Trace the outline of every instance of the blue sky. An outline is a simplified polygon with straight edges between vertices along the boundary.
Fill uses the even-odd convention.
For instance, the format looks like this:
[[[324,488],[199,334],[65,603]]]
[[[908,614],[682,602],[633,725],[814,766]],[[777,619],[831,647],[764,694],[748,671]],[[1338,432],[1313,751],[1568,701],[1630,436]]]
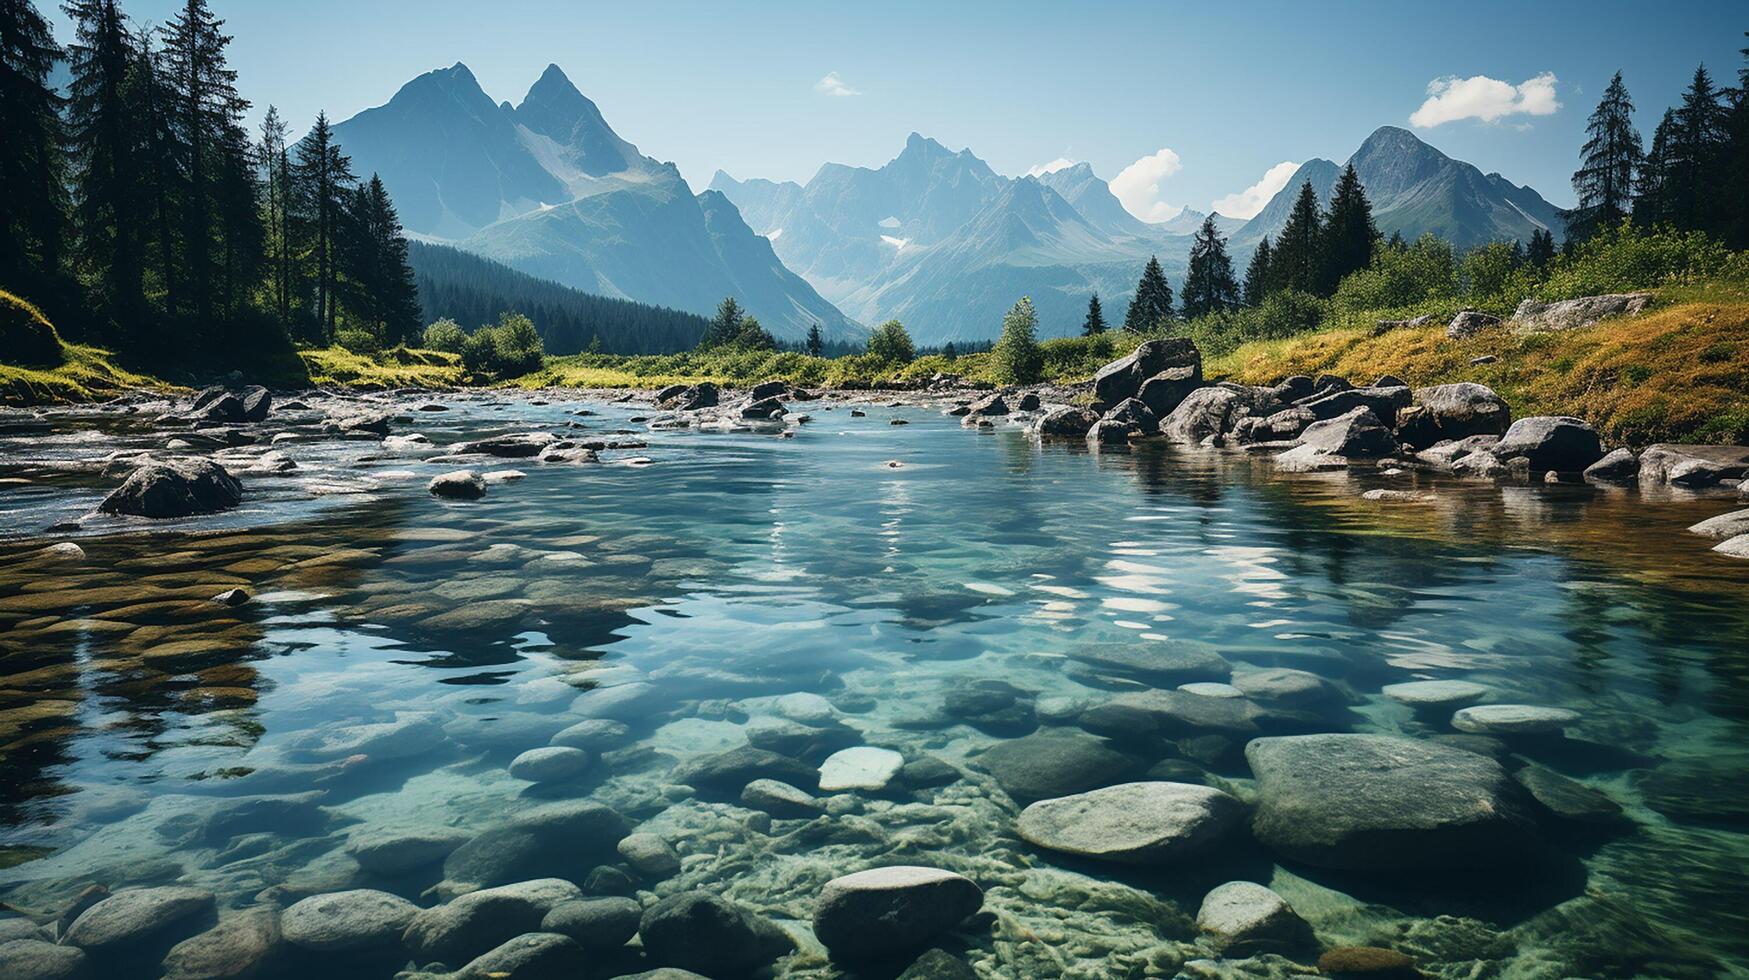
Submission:
[[[1086,160],[1108,181],[1132,167],[1117,187],[1130,210],[1161,217],[1185,204],[1206,211],[1218,199],[1237,211],[1269,188],[1256,188],[1273,166],[1320,156],[1341,161],[1380,124],[1405,126],[1445,152],[1535,188],[1565,207],[1585,120],[1613,70],[1623,69],[1646,136],[1703,59],[1720,81],[1735,81],[1749,6],[1738,2],[1360,3],[951,3],[614,3],[342,0],[213,0],[236,40],[231,49],[241,88],[260,108],[273,101],[299,129],[322,107],[336,120],[387,100],[401,83],[424,71],[463,60],[495,99],[517,101],[549,62],[559,64],[621,134],[654,158],[675,161],[697,189],[720,167],[737,176],[806,180],[825,160],[875,166],[895,155],[913,129],[955,148],[969,147],[1002,173],[1019,174],[1054,160]],[[135,19],[162,22],[176,8],[175,0],[123,0]],[[1431,84],[1445,97],[1427,110]]]

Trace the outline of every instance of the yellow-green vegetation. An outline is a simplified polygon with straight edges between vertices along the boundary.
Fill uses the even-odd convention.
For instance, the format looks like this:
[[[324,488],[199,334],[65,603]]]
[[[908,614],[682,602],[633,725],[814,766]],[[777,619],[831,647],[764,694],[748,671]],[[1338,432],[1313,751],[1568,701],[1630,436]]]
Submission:
[[[325,348],[309,348],[298,351],[311,384],[374,388],[416,387],[435,388],[459,386],[467,380],[460,355],[446,352],[399,347],[376,353],[360,353],[337,345]]]
[[[5,291],[0,291],[0,404],[24,406],[63,402],[83,402],[109,397],[131,388],[162,387],[162,382],[119,366],[111,352],[92,346],[64,343],[48,320],[35,306]]]
[[[1447,339],[1443,324],[1378,332],[1368,327],[1339,327],[1279,340],[1253,341],[1206,363],[1206,374],[1250,384],[1268,384],[1290,375],[1338,374],[1362,384],[1389,373],[1415,385],[1469,381],[1488,385],[1508,401],[1516,415],[1566,414],[1586,418],[1612,441],[1642,444],[1658,441],[1749,442],[1749,301],[1676,302],[1638,317],[1613,319],[1575,330],[1519,336],[1500,326],[1461,340]],[[1491,356],[1493,362],[1476,364],[1472,360]]]

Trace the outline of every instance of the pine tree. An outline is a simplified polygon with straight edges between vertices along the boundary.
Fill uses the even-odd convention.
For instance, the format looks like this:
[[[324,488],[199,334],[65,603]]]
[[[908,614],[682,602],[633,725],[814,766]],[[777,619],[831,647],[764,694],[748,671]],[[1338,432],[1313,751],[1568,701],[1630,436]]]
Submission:
[[[297,198],[301,203],[309,232],[309,246],[314,268],[314,329],[317,339],[324,343],[332,342],[338,319],[337,235],[346,211],[351,186],[355,180],[349,159],[333,141],[332,131],[324,113],[318,113],[314,126],[298,144],[295,178],[300,186]]]
[[[1373,222],[1370,203],[1354,167],[1350,162],[1340,177],[1333,193],[1328,217],[1321,236],[1322,270],[1319,292],[1323,295],[1331,295],[1344,276],[1369,266],[1380,234]]]
[[[958,354],[955,344],[950,341],[944,345],[942,353],[945,358],[951,362],[957,359]]]
[[[353,191],[338,243],[342,272],[341,293],[349,324],[374,335],[385,347],[411,342],[419,329],[420,313],[414,276],[408,264],[408,250],[400,220],[379,176],[373,174],[370,180]]]
[[[63,9],[74,25],[75,39],[67,51],[71,76],[68,109],[68,136],[74,170],[74,211],[78,233],[78,265],[111,332],[137,329],[145,310],[141,189],[136,177],[153,162],[149,155],[141,159],[140,127],[151,121],[140,117],[143,107],[134,96],[151,84],[149,69],[144,80],[138,76],[143,60],[116,0],[72,0]]]
[[[740,305],[733,296],[726,296],[720,303],[715,314],[711,319],[698,345],[700,349],[709,349],[728,345],[733,343],[740,333],[745,314]]]
[[[1643,159],[1636,183],[1633,216],[1636,224],[1647,228],[1672,220],[1669,179],[1670,147],[1674,137],[1676,126],[1674,110],[1668,108],[1655,130],[1650,150]]]
[[[1555,253],[1555,247],[1551,230],[1543,228],[1533,229],[1530,242],[1524,258],[1525,263],[1539,271],[1546,269],[1553,260]]]
[[[1037,316],[1030,297],[1022,297],[1004,317],[1002,333],[991,351],[991,359],[998,381],[1009,384],[1030,384],[1039,380],[1043,367],[1043,354],[1036,341]],[[1157,262],[1149,264],[1157,269]]]
[[[0,0],[0,133],[5,134],[0,146],[0,237],[0,282],[22,291],[29,285],[36,285],[31,298],[42,304],[60,296],[41,295],[51,290],[59,292],[68,237],[67,177],[60,112],[62,100],[48,82],[53,65],[62,55],[47,24],[30,0]]]
[[[805,353],[812,357],[821,357],[824,347],[822,332],[819,324],[816,322],[811,324],[806,336],[804,348]]]
[[[295,253],[291,228],[293,187],[288,143],[289,127],[271,104],[261,125],[261,137],[256,150],[263,191],[264,250],[268,268],[267,294],[272,315],[282,331],[290,336],[292,332],[293,287],[291,271]]]
[[[1696,70],[1690,88],[1684,92],[1681,105],[1675,109],[1675,127],[1667,151],[1665,182],[1670,211],[1669,218],[1680,229],[1711,229],[1717,224],[1712,206],[1726,139],[1726,112],[1706,68],[1702,65]]]
[[[1106,330],[1106,324],[1097,292],[1091,295],[1082,330],[1083,336],[1095,336],[1103,334]]]
[[[1269,238],[1265,236],[1260,242],[1253,254],[1247,269],[1243,286],[1243,300],[1246,306],[1254,307],[1260,305],[1269,292],[1269,278],[1272,259],[1272,250]]]
[[[1124,330],[1135,333],[1147,332],[1173,316],[1173,294],[1156,257],[1151,256],[1138,283],[1136,293],[1127,310],[1124,323]],[[1027,307],[1031,311],[1030,299],[1026,299]]]
[[[1749,165],[1749,46],[1739,50],[1744,57],[1744,62],[1738,73],[1738,85],[1730,94],[1731,105],[1727,119],[1727,141],[1723,151],[1723,164],[1720,169],[1722,217],[1720,228],[1726,246],[1736,250],[1749,249]]]
[[[1599,229],[1615,227],[1630,212],[1635,176],[1643,156],[1641,138],[1632,121],[1634,106],[1623,81],[1621,72],[1617,70],[1587,124],[1588,139],[1583,146],[1581,167],[1572,175],[1572,185],[1579,201],[1568,227],[1568,234],[1583,239]]]
[[[1183,313],[1189,319],[1233,309],[1239,305],[1240,292],[1225,245],[1211,215],[1206,218],[1193,240],[1189,256],[1188,270],[1182,291]]]
[[[1385,246],[1392,250],[1399,253],[1407,250],[1408,244],[1400,230],[1393,232]]]
[[[1317,195],[1307,180],[1302,184],[1289,218],[1273,245],[1269,280],[1271,293],[1281,288],[1311,293],[1319,289],[1322,273],[1322,261],[1320,251],[1322,217]]]
[[[175,128],[174,95],[168,85],[162,52],[156,48],[153,32],[143,30],[133,37],[134,61],[130,83],[129,108],[139,129],[138,183],[140,212],[150,226],[141,235],[150,239],[145,266],[167,319],[179,316],[184,276],[176,230],[180,203],[186,193],[181,168],[182,147]]]
[[[211,331],[215,303],[224,305],[227,299],[221,292],[226,240],[236,231],[227,212],[236,206],[232,181],[239,181],[237,156],[242,142],[235,137],[239,120],[248,103],[235,91],[236,72],[228,67],[224,51],[231,39],[222,32],[223,21],[214,16],[205,0],[184,0],[182,8],[163,29],[167,82],[174,97],[173,116],[181,145],[185,196],[181,203],[184,221],[183,249],[196,330]]]

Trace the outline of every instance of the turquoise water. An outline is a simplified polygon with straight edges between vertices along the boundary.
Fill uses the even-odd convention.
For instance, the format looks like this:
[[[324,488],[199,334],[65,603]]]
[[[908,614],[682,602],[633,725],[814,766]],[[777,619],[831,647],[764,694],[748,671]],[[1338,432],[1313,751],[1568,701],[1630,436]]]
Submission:
[[[499,459],[474,468],[520,470],[476,503],[437,502],[423,483],[453,465],[316,435],[278,445],[300,468],[245,480],[246,506],[226,515],[151,527],[85,515],[110,482],[70,462],[161,439],[140,418],[70,412],[0,431],[0,607],[0,840],[14,866],[0,870],[0,901],[33,914],[59,913],[86,885],[193,884],[214,891],[226,910],[370,884],[431,904],[441,872],[385,883],[361,872],[343,845],[362,831],[453,828],[472,835],[547,799],[597,798],[676,847],[681,871],[633,886],[645,899],[692,887],[718,892],[791,928],[805,947],[777,972],[817,975],[826,962],[804,930],[825,879],[882,863],[937,864],[978,880],[993,916],[961,931],[959,951],[982,976],[1287,975],[1284,960],[1211,962],[1189,921],[1209,886],[1240,877],[1270,884],[1310,922],[1322,944],[1401,948],[1432,976],[1705,976],[1749,972],[1749,916],[1740,877],[1749,853],[1749,564],[1717,556],[1683,527],[1732,507],[1727,498],[1659,499],[1587,488],[1431,483],[1428,503],[1371,503],[1358,495],[1380,479],[1281,475],[1246,455],[1149,445],[1118,452],[1036,443],[1015,430],[969,431],[930,408],[792,406],[813,416],[793,435],[647,431],[639,405],[464,401],[397,427],[443,443],[497,431],[582,429],[649,443],[582,466]],[[1568,707],[1581,715],[1565,735],[1508,741],[1507,766],[1541,765],[1608,794],[1630,820],[1616,829],[1549,822],[1541,863],[1512,871],[1372,877],[1281,863],[1248,841],[1165,873],[1088,864],[1036,849],[1013,834],[1017,804],[978,761],[991,746],[1041,730],[1078,731],[1077,715],[1127,687],[1082,670],[1070,653],[1099,642],[1143,650],[1189,642],[1215,650],[1235,668],[1298,667],[1334,683],[1337,698],[1263,719],[1263,733],[1382,732],[1425,738],[1451,733],[1447,714],[1417,713],[1379,693],[1384,685],[1423,678],[1475,681],[1491,701]],[[951,783],[843,793],[815,820],[760,820],[734,798],[677,785],[674,768],[748,742],[748,732],[830,713],[835,748],[862,743],[960,768]],[[576,721],[579,690],[643,684],[623,737],[580,778],[539,787],[508,775],[508,761]],[[1138,778],[1151,770],[1253,796],[1241,735],[1114,741]],[[211,820],[242,796],[324,793],[297,818],[215,832]],[[398,722],[417,737],[355,744],[350,726]],[[231,609],[201,600],[235,585],[255,598]],[[71,539],[83,558],[43,558],[42,546]],[[43,537],[35,530],[84,517],[81,529]]]

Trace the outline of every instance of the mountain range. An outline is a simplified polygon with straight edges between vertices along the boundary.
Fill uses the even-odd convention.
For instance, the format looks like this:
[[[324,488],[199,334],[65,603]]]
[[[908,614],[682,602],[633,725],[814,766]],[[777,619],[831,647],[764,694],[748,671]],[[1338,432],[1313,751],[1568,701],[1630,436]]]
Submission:
[[[694,195],[675,166],[645,156],[611,129],[594,103],[582,95],[556,65],[549,66],[519,104],[493,103],[464,64],[414,78],[384,104],[335,125],[335,137],[359,173],[377,173],[384,179],[408,231],[503,263],[520,271],[598,295],[625,298],[708,315],[724,296],[733,295],[778,338],[799,340],[815,322],[829,339],[852,339],[863,331],[778,259],[767,240],[751,232],[733,205],[720,194]]]

